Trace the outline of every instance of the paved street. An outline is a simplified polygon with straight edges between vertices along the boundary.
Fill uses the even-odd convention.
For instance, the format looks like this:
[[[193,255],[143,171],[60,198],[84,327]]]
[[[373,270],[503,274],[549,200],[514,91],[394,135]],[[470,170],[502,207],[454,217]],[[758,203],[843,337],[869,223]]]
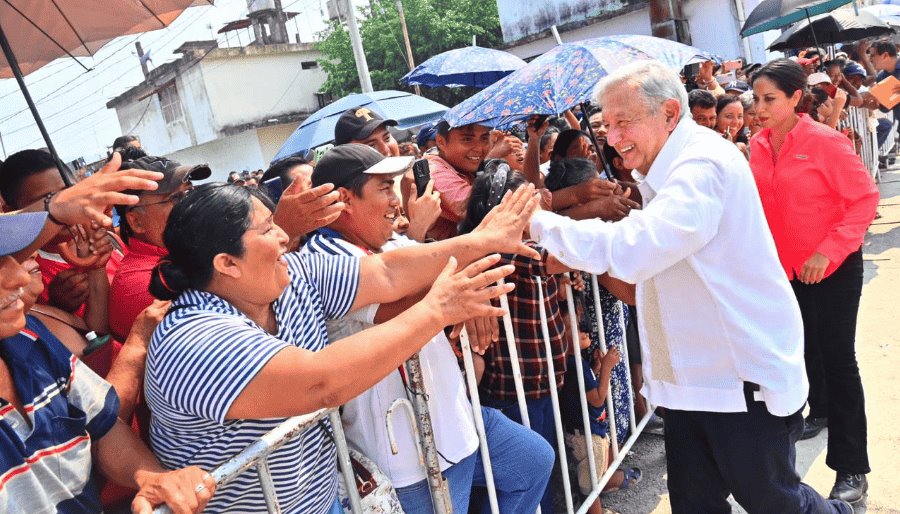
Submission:
[[[864,247],[865,279],[858,326],[857,351],[866,394],[869,432],[869,454],[871,466],[868,514],[900,514],[900,400],[900,311],[897,304],[900,287],[900,169],[883,173],[880,182],[881,198],[879,210],[881,217],[873,223]],[[624,514],[669,513],[662,438],[654,435],[645,435],[638,441],[626,465],[642,467],[644,478],[634,491],[623,491],[604,497],[604,508]],[[815,438],[798,443],[798,468],[805,481],[819,491],[827,494],[833,484],[834,474],[825,464],[826,431]],[[739,507],[734,512],[744,512]]]

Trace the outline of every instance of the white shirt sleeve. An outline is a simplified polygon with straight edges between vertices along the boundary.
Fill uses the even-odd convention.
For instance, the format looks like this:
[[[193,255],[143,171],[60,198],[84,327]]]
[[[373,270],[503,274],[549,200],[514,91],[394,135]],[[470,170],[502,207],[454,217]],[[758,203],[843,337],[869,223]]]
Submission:
[[[724,178],[718,168],[708,161],[685,161],[673,169],[664,187],[643,210],[634,210],[624,219],[615,223],[607,223],[597,219],[576,221],[548,212],[539,212],[532,218],[530,235],[567,266],[597,274],[608,272],[612,276],[630,283],[642,282],[698,251],[716,235],[724,207]]]

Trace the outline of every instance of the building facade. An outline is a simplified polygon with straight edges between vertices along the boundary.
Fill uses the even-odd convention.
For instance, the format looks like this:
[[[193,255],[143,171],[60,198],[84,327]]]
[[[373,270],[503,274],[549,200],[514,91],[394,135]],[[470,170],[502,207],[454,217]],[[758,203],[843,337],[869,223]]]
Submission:
[[[284,141],[303,120],[320,107],[317,92],[327,77],[318,64],[320,55],[311,44],[284,44],[252,45],[239,48],[218,48],[214,41],[185,43],[180,50],[184,57],[151,70],[145,80],[107,103],[108,108],[115,109],[123,133],[138,136],[147,152],[153,155],[163,155],[187,164],[207,162],[213,170],[213,179],[224,179],[230,171],[265,169]]]

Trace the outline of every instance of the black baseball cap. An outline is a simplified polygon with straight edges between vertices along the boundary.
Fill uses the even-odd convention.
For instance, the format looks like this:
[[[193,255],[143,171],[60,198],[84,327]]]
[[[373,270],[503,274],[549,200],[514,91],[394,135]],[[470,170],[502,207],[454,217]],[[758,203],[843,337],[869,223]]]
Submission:
[[[133,160],[125,161],[119,169],[138,169],[159,172],[165,176],[157,182],[158,188],[152,191],[126,191],[126,194],[140,195],[144,193],[151,194],[167,194],[176,191],[183,183],[195,180],[202,180],[210,177],[212,172],[209,166],[205,164],[191,166],[183,165],[178,162],[163,157],[148,156]]]
[[[319,160],[314,168],[311,178],[313,187],[328,183],[332,183],[336,187],[346,187],[353,179],[362,174],[375,175],[389,175],[403,173],[412,165],[414,158],[410,156],[392,157],[386,157],[377,151],[366,145],[351,143],[337,146],[330,150]]]
[[[335,145],[340,145],[348,143],[352,141],[359,141],[368,137],[379,127],[384,125],[393,126],[397,126],[397,121],[390,119],[385,119],[377,113],[364,106],[349,109],[342,114],[335,125]]]

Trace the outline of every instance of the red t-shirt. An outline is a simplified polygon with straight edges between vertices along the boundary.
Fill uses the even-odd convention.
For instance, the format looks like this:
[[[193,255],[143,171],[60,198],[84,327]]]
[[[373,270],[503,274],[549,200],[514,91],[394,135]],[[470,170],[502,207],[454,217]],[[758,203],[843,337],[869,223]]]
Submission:
[[[50,283],[56,275],[65,270],[71,269],[74,267],[65,261],[57,254],[47,252],[40,250],[36,259],[41,272],[44,288],[38,299],[38,303],[43,304],[50,304],[49,299],[48,287]],[[111,283],[124,256],[121,252],[114,250],[106,266],[108,279]],[[86,306],[83,303],[73,314],[83,318],[85,313]]]
[[[149,292],[149,286],[152,270],[161,258],[167,255],[167,251],[163,248],[132,238],[127,245],[128,253],[121,262],[111,284],[108,308],[108,318],[110,331],[116,339],[124,341],[131,329],[133,322],[140,313],[153,302],[154,298]]]

